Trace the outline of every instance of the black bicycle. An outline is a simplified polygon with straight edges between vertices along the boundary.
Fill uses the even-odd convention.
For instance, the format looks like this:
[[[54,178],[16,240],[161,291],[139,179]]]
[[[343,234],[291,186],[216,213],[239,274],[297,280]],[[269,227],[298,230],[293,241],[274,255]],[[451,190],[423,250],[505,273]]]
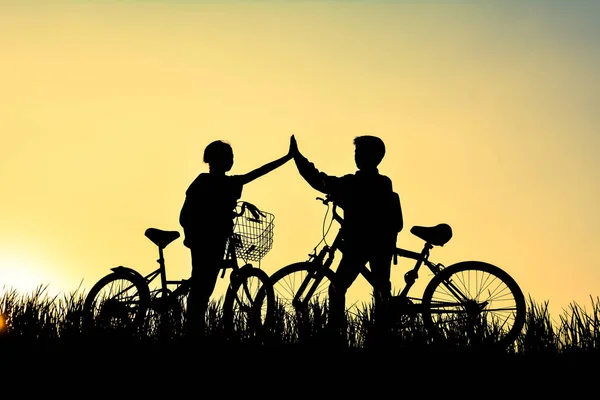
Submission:
[[[445,245],[452,238],[452,229],[447,223],[429,227],[415,225],[410,229],[411,233],[425,242],[423,249],[419,253],[397,247],[393,261],[396,266],[398,256],[416,260],[415,266],[404,275],[405,286],[398,295],[390,295],[389,303],[393,313],[398,320],[411,321],[419,314],[430,337],[439,343],[451,339],[451,343],[461,343],[468,346],[484,344],[505,347],[513,343],[524,326],[526,310],[524,295],[518,284],[508,273],[496,266],[482,261],[464,261],[448,266],[428,260],[433,247]],[[335,273],[332,266],[337,250],[343,251],[343,238],[340,232],[344,220],[337,212],[335,203],[329,198],[316,198],[327,205],[333,204],[331,222],[336,221],[340,224],[340,229],[331,245],[323,244],[318,253],[316,248],[306,261],[289,264],[271,275],[277,308],[284,310],[284,314],[301,323],[305,318],[323,318],[314,312],[326,309],[329,286],[335,283]],[[419,268],[424,264],[433,273],[420,298],[409,296],[409,292],[418,277]],[[372,286],[371,271],[365,265],[362,274]]]
[[[171,231],[148,227],[144,235],[158,247],[158,268],[144,276],[132,268],[121,266],[111,268],[112,272],[100,279],[91,289],[85,299],[83,311],[83,325],[86,330],[118,330],[136,334],[154,330],[161,335],[176,335],[182,332],[186,297],[190,289],[191,279],[168,280],[163,249],[180,237],[179,231]],[[269,277],[262,269],[256,267],[247,261],[260,261],[272,247],[274,215],[260,210],[250,203],[242,201],[236,206],[234,231],[227,244],[222,266],[221,279],[225,276],[226,270],[230,269],[229,283],[223,303],[223,326],[228,333],[232,334],[259,335],[272,317],[274,305],[274,296]],[[158,278],[160,282],[157,288],[151,290],[151,283]],[[245,261],[245,265],[239,266],[239,260]]]

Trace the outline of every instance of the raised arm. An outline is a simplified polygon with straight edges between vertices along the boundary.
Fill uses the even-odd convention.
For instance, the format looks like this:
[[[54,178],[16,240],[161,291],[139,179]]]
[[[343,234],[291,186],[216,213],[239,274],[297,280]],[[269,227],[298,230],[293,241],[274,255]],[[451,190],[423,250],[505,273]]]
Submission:
[[[245,174],[240,176],[241,181],[243,185],[244,185],[272,171],[286,163],[288,161],[292,159],[294,152],[290,143],[290,148],[288,152],[285,156],[279,158],[253,170]]]
[[[295,163],[300,174],[310,186],[319,191],[326,194],[334,194],[338,185],[339,178],[334,176],[330,176],[325,173],[318,170],[307,158],[302,155],[298,149],[294,138],[294,148],[295,146],[294,157]]]

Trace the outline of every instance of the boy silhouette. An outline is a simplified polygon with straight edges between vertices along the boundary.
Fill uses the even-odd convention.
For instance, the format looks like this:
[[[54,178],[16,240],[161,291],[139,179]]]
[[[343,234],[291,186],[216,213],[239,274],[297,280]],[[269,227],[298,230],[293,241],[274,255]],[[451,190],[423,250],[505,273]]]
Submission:
[[[397,235],[403,229],[403,218],[399,196],[394,192],[391,178],[379,173],[378,167],[385,154],[385,144],[380,138],[368,135],[359,136],[354,139],[355,150],[354,157],[358,170],[354,173],[341,176],[331,176],[318,170],[299,150],[294,135],[291,136],[291,146],[297,168],[300,174],[312,188],[330,196],[343,211],[343,220],[342,231],[343,243],[341,249],[343,255],[336,271],[335,281],[329,286],[330,326],[336,336],[345,334],[345,302],[347,290],[359,275],[360,269],[368,263],[374,279],[375,323],[381,327],[386,327],[386,301],[391,291],[390,274],[391,262],[396,246]]]
[[[242,175],[227,175],[233,166],[234,158],[232,147],[225,141],[217,140],[208,144],[204,151],[203,161],[209,165],[209,172],[200,173],[188,187],[184,203],[180,212],[179,222],[184,231],[184,245],[190,249],[192,269],[190,293],[188,297],[188,332],[193,335],[203,334],[205,325],[205,313],[223,261],[227,242],[233,231],[236,204],[240,198],[245,185],[283,165],[292,158],[291,150],[284,156]]]

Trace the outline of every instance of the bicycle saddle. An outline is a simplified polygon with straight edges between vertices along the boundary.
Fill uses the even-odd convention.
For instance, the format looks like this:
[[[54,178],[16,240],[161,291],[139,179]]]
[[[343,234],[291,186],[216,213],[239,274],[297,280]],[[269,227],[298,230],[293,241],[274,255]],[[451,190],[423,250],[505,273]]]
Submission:
[[[452,229],[448,224],[442,223],[435,226],[430,227],[420,226],[413,226],[410,231],[414,235],[432,245],[438,246],[442,246],[450,240],[452,236]]]
[[[148,228],[145,232],[145,236],[149,239],[156,245],[160,248],[163,249],[169,244],[178,238],[179,238],[180,234],[178,231],[168,231],[162,230],[155,228]]]

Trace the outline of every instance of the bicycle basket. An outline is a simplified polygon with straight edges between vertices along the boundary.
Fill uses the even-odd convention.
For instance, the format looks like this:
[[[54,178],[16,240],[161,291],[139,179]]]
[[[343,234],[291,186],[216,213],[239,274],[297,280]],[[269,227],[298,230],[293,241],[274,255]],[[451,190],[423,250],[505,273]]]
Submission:
[[[243,213],[235,218],[234,230],[233,232],[236,239],[236,256],[244,260],[260,261],[272,248],[273,241],[274,215],[270,213],[260,210],[261,215],[256,216],[246,208]]]

